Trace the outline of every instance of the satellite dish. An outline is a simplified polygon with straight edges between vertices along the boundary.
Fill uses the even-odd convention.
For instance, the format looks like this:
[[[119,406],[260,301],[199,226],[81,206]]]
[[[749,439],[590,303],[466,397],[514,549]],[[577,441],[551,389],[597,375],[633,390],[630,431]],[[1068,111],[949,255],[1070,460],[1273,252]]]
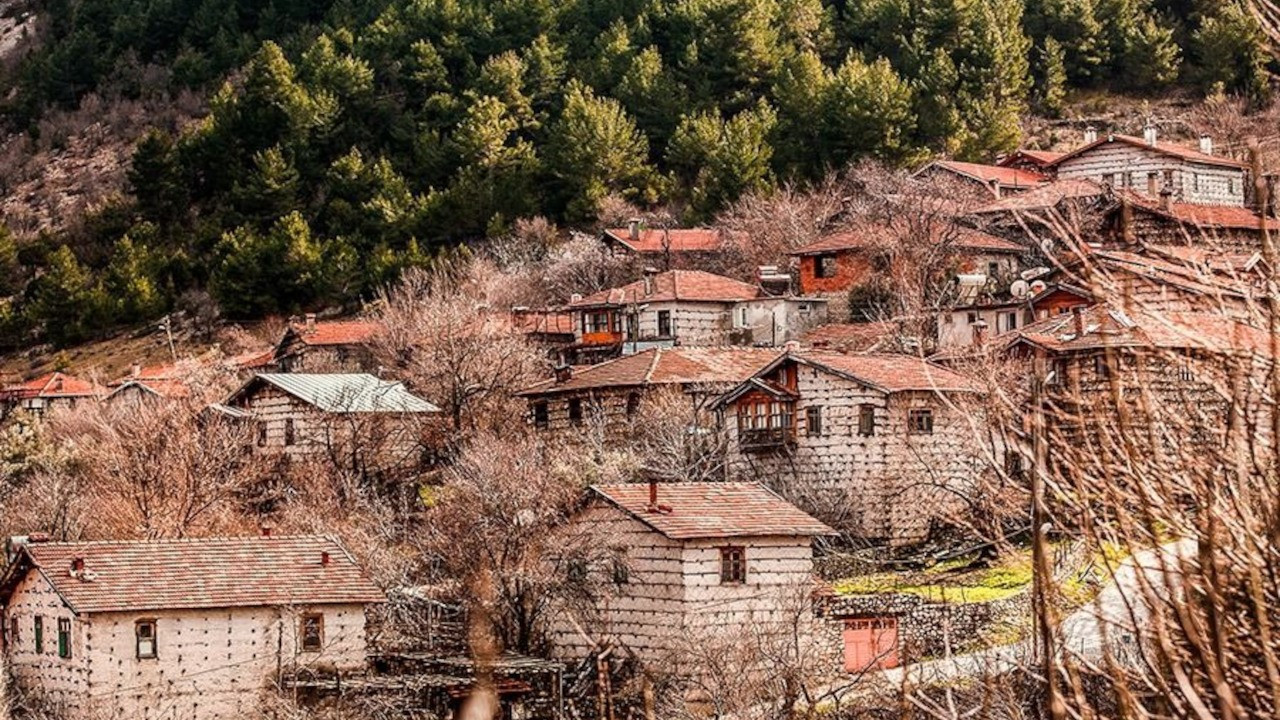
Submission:
[[[1029,285],[1030,292],[1036,295],[1040,294],[1047,288],[1047,284],[1042,280],[1036,280]]]
[[[1026,280],[1018,279],[1013,282],[1010,287],[1010,291],[1012,296],[1017,299],[1021,299],[1026,297],[1030,287]]]

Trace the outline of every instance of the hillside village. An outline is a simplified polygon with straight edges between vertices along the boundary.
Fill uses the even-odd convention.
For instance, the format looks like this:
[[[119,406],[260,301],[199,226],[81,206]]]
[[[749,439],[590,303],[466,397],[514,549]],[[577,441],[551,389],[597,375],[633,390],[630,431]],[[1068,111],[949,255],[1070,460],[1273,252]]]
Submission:
[[[0,582],[6,700],[15,718],[680,718],[872,717],[914,697],[919,717],[963,717],[955,703],[988,708],[981,717],[1016,717],[1010,707],[1085,691],[1107,697],[1114,676],[1157,677],[1182,653],[1137,618],[1080,651],[1073,618],[1122,588],[1125,564],[1193,538],[1209,565],[1274,530],[1276,344],[1276,184],[1255,153],[1221,151],[1210,136],[1171,140],[1151,121],[1135,135],[1087,125],[1057,152],[1028,148],[980,164],[938,159],[886,180],[879,168],[853,168],[820,228],[772,246],[740,228],[687,227],[643,215],[575,240],[581,264],[557,276],[568,301],[544,306],[497,304],[517,283],[499,248],[483,248],[407,274],[362,313],[293,316],[271,341],[189,351],[156,332],[164,363],[141,357],[115,375],[71,361],[0,385],[0,467],[13,476],[0,491],[0,525],[9,537]],[[1275,577],[1254,576],[1253,594],[1205,600],[1235,618],[1199,637],[1230,635],[1241,653],[1274,649]],[[1057,648],[1072,668],[1027,691],[1020,673],[984,667],[943,681],[924,674],[953,659],[1018,648],[1030,670]],[[1129,580],[1141,605],[1179,604],[1182,588]],[[1227,669],[1195,660],[1188,684],[1210,695]],[[1239,695],[1235,717],[1262,717],[1255,696]]]

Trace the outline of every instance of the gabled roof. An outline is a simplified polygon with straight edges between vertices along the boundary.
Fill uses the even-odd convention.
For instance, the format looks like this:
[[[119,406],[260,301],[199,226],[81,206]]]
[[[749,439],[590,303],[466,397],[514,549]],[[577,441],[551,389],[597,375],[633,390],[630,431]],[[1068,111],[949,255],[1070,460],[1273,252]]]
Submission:
[[[1177,144],[1162,142],[1151,144],[1141,137],[1118,134],[1104,136],[1064,155],[1052,162],[1052,167],[1057,167],[1070,160],[1090,152],[1099,147],[1116,143],[1128,145],[1194,163],[1239,169],[1243,170],[1247,168],[1246,164],[1230,158],[1206,154]]]
[[[722,243],[721,233],[717,230],[706,228],[674,228],[670,229],[652,228],[640,228],[637,238],[632,239],[629,228],[617,228],[604,230],[605,239],[619,244],[634,252],[642,254],[659,254],[667,252],[701,252],[720,250]]]
[[[95,384],[61,372],[52,372],[22,383],[14,384],[0,388],[0,398],[11,400],[21,400],[37,398],[53,399],[51,398],[95,397],[102,394],[102,388]]]
[[[817,326],[806,332],[802,337],[805,344],[818,349],[832,349],[844,352],[859,352],[873,350],[885,340],[898,334],[900,330],[898,323],[893,321],[880,321],[859,323],[835,323]]]
[[[827,370],[889,393],[910,391],[965,392],[980,392],[981,388],[977,383],[952,370],[929,362],[919,357],[901,354],[869,354],[853,355],[833,352],[803,351],[798,353],[791,353],[789,357],[799,363]]]
[[[378,332],[379,324],[371,321],[320,321],[309,327],[305,324],[294,323],[286,330],[285,339],[295,335],[306,346],[330,346],[359,345],[367,342]],[[285,342],[282,338],[281,345]]]
[[[1054,162],[1063,157],[1066,153],[1041,150],[1020,149],[999,160],[997,164],[1001,166],[1011,166],[1023,159],[1029,160],[1033,163],[1042,167],[1050,165]]]
[[[1120,250],[1093,250],[1079,263],[1091,263],[1110,270],[1131,273],[1160,283],[1174,286],[1204,295],[1242,297],[1252,294],[1248,285],[1239,281],[1199,270],[1195,267],[1161,258]]]
[[[1002,198],[972,211],[976,214],[983,214],[1034,211],[1045,210],[1055,208],[1064,201],[1092,198],[1099,198],[1107,194],[1107,190],[1099,183],[1081,178],[1071,178],[1058,180],[1033,190]]]
[[[1199,350],[1217,353],[1246,352],[1270,358],[1270,338],[1266,332],[1220,314],[1211,312],[1174,312],[1154,313],[1141,310],[1126,311],[1104,304],[1097,304],[1073,313],[1058,315],[1033,323],[1005,336],[1009,347],[1029,345],[1057,353],[1106,348],[1149,348],[1171,350]]]
[[[1135,211],[1146,212],[1166,217],[1187,226],[1211,230],[1216,229],[1261,231],[1264,226],[1272,232],[1280,228],[1280,224],[1273,218],[1268,218],[1247,207],[1173,202],[1166,207],[1153,200],[1140,196],[1135,193],[1126,193]]]
[[[736,384],[752,376],[759,369],[781,355],[782,350],[767,348],[741,348],[719,347],[689,348],[678,347],[652,349],[574,370],[568,380],[561,382],[551,379],[540,382],[518,393],[521,397],[612,388],[639,387],[658,385]]]
[[[143,392],[157,397],[169,399],[179,399],[189,397],[191,393],[189,387],[183,381],[160,379],[155,380],[135,379],[125,381],[116,385],[109,395],[105,399],[110,400],[130,388],[137,388]]]
[[[1209,272],[1233,274],[1254,272],[1263,262],[1261,251],[1232,253],[1213,248],[1191,245],[1145,244],[1145,249],[1156,255],[1187,266]]]
[[[408,392],[402,383],[382,380],[372,375],[360,373],[349,374],[261,373],[256,375],[230,396],[224,404],[235,405],[258,387],[269,385],[325,412],[336,413],[432,413],[441,411],[438,407]]]
[[[729,303],[750,300],[761,297],[765,294],[757,285],[702,271],[692,270],[672,270],[656,274],[649,280],[642,279],[620,287],[601,291],[571,302],[568,306],[572,309],[603,306],[619,306],[639,303],[672,301]],[[652,291],[646,293],[646,288],[651,281]]]
[[[79,613],[181,609],[376,603],[386,599],[337,539],[326,535],[137,541],[39,542],[21,546],[18,557],[0,582],[0,604],[7,600],[16,582],[32,569],[40,572],[72,610]],[[76,578],[71,571],[75,559],[83,560],[85,571]]]
[[[917,175],[935,167],[975,180],[989,186],[993,182],[1005,187],[1016,188],[1032,188],[1042,186],[1050,180],[1042,174],[1026,170],[996,165],[989,165],[949,160],[935,160],[916,172]]]
[[[703,483],[658,483],[657,488],[657,508],[650,508],[649,484],[643,483],[593,485],[590,491],[669,538],[677,540],[752,537],[807,537],[836,534],[831,528],[804,512],[761,484],[746,482],[707,482]]]
[[[276,347],[272,346],[266,349],[246,352],[228,358],[225,362],[232,368],[239,370],[255,369],[271,365],[275,360]]]
[[[570,313],[545,310],[520,310],[511,312],[511,319],[513,327],[522,334],[573,335],[574,331],[573,319]]]
[[[789,253],[796,256],[814,255],[835,252],[883,248],[891,246],[901,238],[895,229],[879,223],[867,223],[856,228],[831,234]],[[1026,253],[1026,247],[978,230],[958,225],[936,223],[930,229],[933,242],[948,243],[959,250],[1013,254]]]

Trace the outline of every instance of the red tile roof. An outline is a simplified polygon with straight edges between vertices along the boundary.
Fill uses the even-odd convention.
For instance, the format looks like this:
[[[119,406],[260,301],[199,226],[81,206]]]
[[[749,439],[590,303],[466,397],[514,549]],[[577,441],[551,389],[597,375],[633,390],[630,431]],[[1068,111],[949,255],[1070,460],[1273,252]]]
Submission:
[[[1044,210],[1056,207],[1065,200],[1075,200],[1105,196],[1106,191],[1100,183],[1085,179],[1076,178],[1058,180],[1030,191],[1006,197],[976,209],[972,212],[979,214]]]
[[[656,385],[723,384],[738,384],[781,355],[781,350],[766,348],[707,348],[657,348],[581,368],[574,368],[571,378],[561,383],[551,379],[536,384],[520,392],[524,396],[539,395],[606,388],[637,387]]]
[[[1055,167],[1071,159],[1087,153],[1098,147],[1116,142],[1153,151],[1165,155],[1196,163],[1241,169],[1247,169],[1247,164],[1230,158],[1202,153],[1196,150],[1172,143],[1158,142],[1153,146],[1140,137],[1118,134],[1113,134],[1101,137],[1097,140],[1067,153],[1052,163]]]
[[[988,185],[994,181],[1003,186],[1032,188],[1041,186],[1049,182],[1048,178],[1039,173],[1015,168],[947,160],[938,160],[923,169],[935,166],[977,180]]]
[[[1068,352],[1110,347],[1139,347],[1175,350],[1195,349],[1217,353],[1248,352],[1265,357],[1271,356],[1269,333],[1218,313],[1206,312],[1177,312],[1155,313],[1143,311],[1123,311],[1102,303],[1080,310],[1080,320],[1085,332],[1077,333],[1077,319],[1073,313],[1058,315],[1033,323],[1003,337],[1009,345],[1032,344],[1054,352]]]
[[[305,324],[293,324],[290,328],[305,345],[315,346],[358,345],[366,342],[378,332],[380,326],[374,321],[326,321],[316,323],[313,329],[308,329]]]
[[[764,292],[756,285],[702,271],[690,270],[673,270],[657,274],[652,279],[652,292],[646,292],[647,280],[640,280],[620,287],[601,291],[571,302],[568,307],[575,309],[602,306],[615,306],[647,302],[679,301],[702,302],[736,302],[760,298]]]
[[[230,357],[226,362],[232,367],[236,369],[255,369],[264,367],[272,364],[275,360],[276,347],[270,347],[263,350],[251,351]]]
[[[102,389],[95,384],[61,372],[53,372],[28,381],[0,388],[0,398],[11,400],[19,400],[35,398],[92,397],[102,394]]]
[[[707,482],[703,483],[658,483],[657,488],[657,508],[650,508],[649,484],[645,483],[595,485],[590,489],[606,500],[668,538],[679,540],[748,537],[807,537],[836,534],[831,528],[799,509],[759,483],[737,482]]]
[[[1262,259],[1261,251],[1239,253],[1225,252],[1215,249],[1198,246],[1188,246],[1157,244],[1149,244],[1144,246],[1154,254],[1168,258],[1185,266],[1211,271],[1231,274],[1249,272],[1256,268]]]
[[[895,354],[850,354],[816,351],[803,351],[789,355],[800,363],[826,369],[890,393],[907,391],[978,392],[982,389],[977,383],[954,371],[914,356]]]
[[[1011,165],[1024,157],[1042,166],[1047,166],[1063,157],[1066,153],[1040,150],[1020,149],[1000,160],[997,164],[1003,166]]]
[[[511,317],[513,325],[518,331],[524,334],[546,334],[573,335],[574,331],[573,319],[571,313],[540,310],[522,310],[512,312]]]
[[[1206,295],[1217,296],[1225,295],[1240,297],[1253,294],[1248,284],[1240,280],[1213,274],[1182,263],[1127,251],[1113,250],[1096,250],[1089,253],[1085,261],[1107,269],[1131,273],[1165,284],[1172,285]]]
[[[22,547],[26,562],[16,562],[0,587],[0,599],[6,595],[22,565],[37,567],[75,612],[97,612],[361,603],[383,602],[383,595],[336,538],[321,536],[283,536],[209,539],[35,543]],[[79,578],[71,576],[72,561],[83,558],[86,575]],[[322,561],[327,552],[328,565]]]
[[[1133,193],[1126,193],[1137,209],[1165,216],[1187,225],[1207,229],[1238,229],[1260,231],[1264,223],[1268,230],[1277,230],[1280,225],[1274,218],[1267,218],[1249,208],[1241,206],[1223,206],[1173,202],[1166,209],[1157,202]]]
[[[822,325],[808,331],[803,337],[803,341],[806,345],[820,349],[832,349],[844,352],[858,352],[872,349],[886,339],[899,333],[898,323],[891,321]]]
[[[706,228],[673,229],[641,228],[638,238],[632,239],[628,227],[604,230],[606,238],[640,254],[659,254],[667,252],[702,252],[719,250],[722,245],[722,237],[718,230]]]
[[[898,230],[881,224],[867,224],[851,230],[831,234],[815,242],[792,251],[791,255],[801,256],[835,252],[888,247],[902,238]],[[959,225],[936,224],[930,228],[935,242],[950,243],[957,249],[984,252],[1009,253],[1022,253],[1027,250],[1021,245],[983,232]]]

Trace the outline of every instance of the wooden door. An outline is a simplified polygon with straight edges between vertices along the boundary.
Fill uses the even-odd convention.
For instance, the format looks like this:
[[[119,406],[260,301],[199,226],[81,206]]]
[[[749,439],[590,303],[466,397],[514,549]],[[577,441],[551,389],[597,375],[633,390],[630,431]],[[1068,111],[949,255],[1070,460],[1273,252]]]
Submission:
[[[879,618],[849,618],[845,620],[843,633],[844,651],[844,667],[847,672],[857,673],[876,668],[885,669],[898,666],[898,626],[896,617],[881,617]]]

